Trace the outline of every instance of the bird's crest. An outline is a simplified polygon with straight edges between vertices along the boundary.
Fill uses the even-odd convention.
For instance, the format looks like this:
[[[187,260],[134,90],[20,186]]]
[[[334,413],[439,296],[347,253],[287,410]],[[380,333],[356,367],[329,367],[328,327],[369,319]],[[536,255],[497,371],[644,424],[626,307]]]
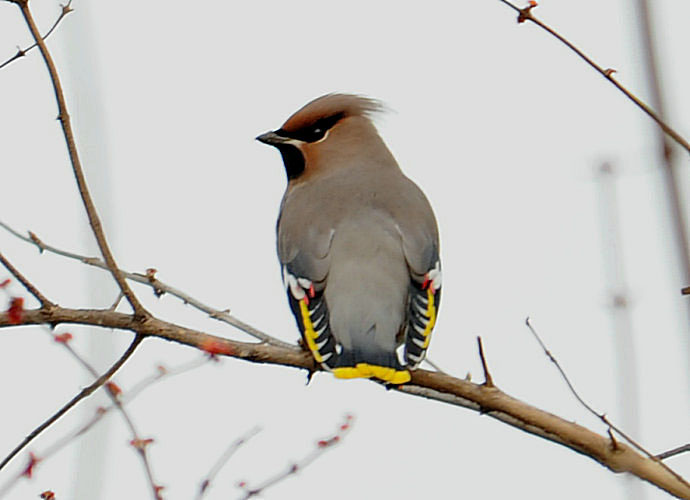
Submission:
[[[363,116],[369,118],[374,114],[383,111],[384,107],[380,101],[362,96],[349,94],[330,93],[315,99],[304,106],[292,115],[283,125],[281,129],[288,133],[302,130],[318,121],[331,118],[337,121],[343,118],[353,116]]]

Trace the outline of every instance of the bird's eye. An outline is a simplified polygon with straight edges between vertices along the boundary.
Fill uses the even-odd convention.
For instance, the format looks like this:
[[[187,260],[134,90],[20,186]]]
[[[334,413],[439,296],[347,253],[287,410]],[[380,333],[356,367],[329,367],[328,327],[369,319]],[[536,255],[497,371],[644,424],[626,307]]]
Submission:
[[[324,138],[328,128],[324,127],[321,123],[318,123],[306,129],[302,135],[303,140],[307,142],[316,142]]]
[[[322,118],[311,124],[303,128],[287,132],[283,131],[283,134],[287,137],[293,138],[301,141],[310,143],[317,142],[323,139],[328,131],[344,116],[341,112],[332,116]]]

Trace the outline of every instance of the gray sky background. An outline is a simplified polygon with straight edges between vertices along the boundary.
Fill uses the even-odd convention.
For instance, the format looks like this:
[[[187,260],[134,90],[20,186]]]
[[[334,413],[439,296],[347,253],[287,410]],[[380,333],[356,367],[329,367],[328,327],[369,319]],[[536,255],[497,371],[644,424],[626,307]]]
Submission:
[[[279,125],[305,102],[330,91],[352,92],[379,98],[391,109],[376,124],[404,171],[424,189],[436,212],[441,230],[444,273],[443,303],[429,356],[451,374],[482,379],[475,338],[482,335],[496,385],[515,397],[602,433],[606,429],[574,400],[523,324],[528,314],[583,396],[617,423],[624,419],[617,405],[616,357],[605,276],[596,169],[606,160],[616,167],[623,237],[641,399],[639,440],[655,453],[689,442],[688,329],[671,242],[653,123],[597,74],[534,24],[517,25],[513,11],[495,0],[467,2],[243,2],[100,2],[89,5],[77,0],[72,13],[49,40],[65,85],[89,178],[106,186],[95,199],[109,214],[106,228],[120,266],[136,272],[155,266],[161,279],[287,342],[299,335],[285,299],[275,254],[274,227],[286,177],[278,153],[252,138]],[[315,441],[332,433],[346,412],[355,414],[355,426],[344,442],[299,475],[268,491],[263,498],[562,498],[625,498],[624,481],[591,460],[470,411],[389,392],[366,381],[340,381],[319,373],[308,387],[301,371],[226,360],[157,385],[130,406],[140,432],[157,440],[150,450],[154,473],[169,499],[188,498],[228,443],[257,424],[265,429],[238,453],[219,476],[208,498],[236,498],[238,479],[256,483],[309,452]],[[47,73],[37,51],[0,71],[0,219],[63,249],[95,254],[69,165]],[[88,382],[81,368],[38,329],[4,330],[0,336],[1,449],[3,454]],[[618,69],[617,78],[648,101],[636,17],[630,1],[545,2],[534,13],[563,33],[604,66]],[[35,498],[44,489],[54,489],[60,500],[74,497],[74,481],[94,483],[104,499],[148,498],[144,474],[119,416],[111,414],[104,471],[99,477],[78,477],[79,442],[41,465],[33,481],[22,481],[7,498]],[[689,3],[664,0],[653,3],[670,122],[687,138],[690,134],[690,72],[687,62]],[[110,305],[116,294],[111,284],[89,293],[84,266],[36,250],[0,231],[0,249],[50,297],[64,306]],[[171,367],[199,355],[190,349],[151,338],[114,379],[126,390],[162,364]],[[211,321],[169,296],[157,301],[148,288],[135,287],[145,304],[161,317],[218,334],[247,340],[240,332]],[[0,2],[0,60],[31,40],[16,6]],[[129,343],[129,334],[60,327],[76,334],[75,347],[86,352],[89,338],[114,341],[113,359]],[[38,440],[32,449],[39,452],[91,414],[76,410]],[[38,24],[47,30],[60,10],[56,2],[33,2]],[[96,70],[93,75],[80,75],[73,51],[80,49]],[[668,461],[680,472],[690,476],[690,454]],[[0,474],[0,486],[25,464],[23,456]],[[75,91],[87,76],[99,84],[99,92]],[[86,126],[80,117],[95,111],[101,126]],[[688,156],[679,151],[681,175],[688,178]],[[650,486],[646,499],[668,498]]]

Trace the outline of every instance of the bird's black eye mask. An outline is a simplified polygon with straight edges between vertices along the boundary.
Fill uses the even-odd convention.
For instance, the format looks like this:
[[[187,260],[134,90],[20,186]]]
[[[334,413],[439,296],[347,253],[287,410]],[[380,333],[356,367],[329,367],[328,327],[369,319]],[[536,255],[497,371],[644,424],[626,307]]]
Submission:
[[[293,131],[287,131],[282,128],[274,132],[281,136],[309,143],[317,142],[323,138],[328,130],[329,130],[339,121],[345,116],[344,113],[338,113],[328,117],[318,119],[313,123]]]

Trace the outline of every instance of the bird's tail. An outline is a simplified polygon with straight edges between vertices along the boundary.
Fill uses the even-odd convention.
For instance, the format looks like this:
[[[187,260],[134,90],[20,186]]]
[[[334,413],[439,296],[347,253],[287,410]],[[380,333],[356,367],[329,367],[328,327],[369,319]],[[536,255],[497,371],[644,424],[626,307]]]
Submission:
[[[339,355],[337,361],[337,366],[332,371],[335,377],[344,379],[359,378],[373,378],[393,384],[402,384],[410,381],[411,377],[410,372],[401,365],[397,359],[395,353],[391,353],[384,351],[368,351],[354,350],[350,351],[344,350]]]
[[[346,366],[338,367],[332,370],[335,377],[343,379],[360,378],[373,378],[396,385],[405,383],[411,381],[411,376],[409,371],[405,369],[400,370],[390,367],[370,364],[368,363],[358,363],[354,366]]]

